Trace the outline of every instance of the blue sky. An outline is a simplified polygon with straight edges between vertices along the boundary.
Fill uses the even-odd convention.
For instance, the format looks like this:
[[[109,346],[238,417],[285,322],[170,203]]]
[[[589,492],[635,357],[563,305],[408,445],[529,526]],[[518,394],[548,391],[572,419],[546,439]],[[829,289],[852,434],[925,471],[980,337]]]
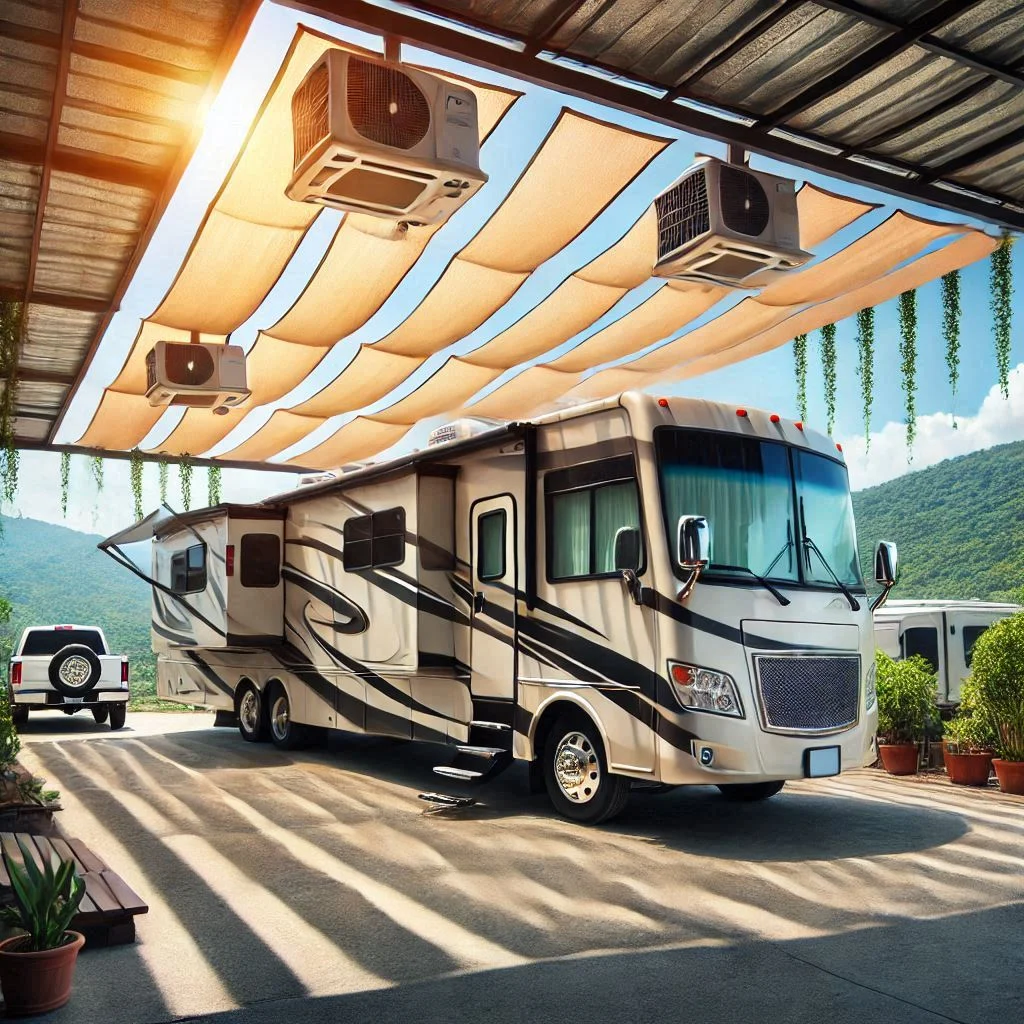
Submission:
[[[698,153],[725,155],[720,144],[544,90],[525,87],[526,94],[486,143],[481,158],[491,183],[431,241],[425,256],[374,318],[332,351],[308,381],[278,403],[259,411],[213,451],[227,451],[265,421],[274,407],[291,406],[316,392],[345,366],[362,342],[377,341],[400,322],[428,290],[450,258],[477,232],[511,185],[564,104],[607,120],[676,139],[577,240],[535,272],[509,304],[463,341],[433,359],[380,407],[412,390],[451,354],[472,350],[504,328],[624,233],[661,189],[670,184]],[[171,282],[208,206],[230,165],[299,23],[377,49],[380,40],[270,4],[263,5],[218,99],[209,113],[203,138],[158,229],[57,439],[72,442],[85,430],[103,388],[115,376],[143,318],[153,312]],[[964,354],[956,411],[968,421],[953,432],[943,345],[938,281],[919,290],[918,412],[928,419],[913,464],[918,467],[970,447],[1024,436],[1024,410],[1018,417],[1015,404],[985,403],[996,377],[986,261],[962,272]],[[873,425],[881,432],[868,457],[856,447],[862,423],[852,320],[839,324],[839,375],[836,435],[849,448],[853,486],[872,483],[909,468],[897,436],[902,410],[895,301],[877,309],[876,377]],[[792,346],[785,347],[701,378],[663,388],[665,394],[685,394],[796,414]],[[273,291],[232,340],[246,346],[290,307],[327,248],[340,217],[326,210],[314,224]],[[109,460],[103,494],[97,494],[83,458],[73,468],[69,525],[84,529],[122,526],[131,519],[127,466]],[[58,478],[56,455],[23,453],[22,494],[14,508],[24,515],[61,521],[53,500]],[[753,166],[886,204],[818,250],[824,256],[844,246],[890,213],[896,201],[890,197],[754,156]],[[225,497],[246,501],[290,487],[291,475],[225,472]],[[522,89],[514,80],[406,47],[402,58]],[[810,422],[821,427],[825,423],[817,332],[810,345]],[[651,294],[653,282],[634,291],[568,348],[617,318]],[[158,442],[172,429],[181,412],[171,411],[161,419],[142,447]],[[293,451],[306,449],[333,433],[349,416],[334,418]],[[955,215],[900,202],[904,209],[938,219],[959,220]],[[147,508],[156,504],[156,468],[146,467]],[[1024,361],[1024,345],[1017,317],[1011,365]],[[1024,259],[1018,257],[1014,277],[1018,299],[1024,290]],[[429,423],[413,432],[400,447],[421,444]],[[194,493],[205,502],[205,472],[196,471]],[[180,501],[172,485],[171,504]],[[704,320],[722,312],[720,304]]]

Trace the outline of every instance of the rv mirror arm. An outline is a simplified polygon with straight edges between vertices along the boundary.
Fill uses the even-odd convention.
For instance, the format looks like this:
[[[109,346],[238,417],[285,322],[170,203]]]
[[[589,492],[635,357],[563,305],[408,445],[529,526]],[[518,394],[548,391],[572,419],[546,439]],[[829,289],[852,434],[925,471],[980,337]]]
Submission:
[[[873,601],[870,606],[871,613],[873,613],[884,605],[888,597],[891,590],[895,584],[894,582],[883,584],[883,590]]]
[[[642,586],[636,572],[632,569],[621,569],[621,578],[631,598],[636,605],[642,605]]]
[[[705,565],[699,563],[684,567],[689,569],[690,575],[684,583],[677,596],[677,600],[682,604],[689,598],[699,580]]]

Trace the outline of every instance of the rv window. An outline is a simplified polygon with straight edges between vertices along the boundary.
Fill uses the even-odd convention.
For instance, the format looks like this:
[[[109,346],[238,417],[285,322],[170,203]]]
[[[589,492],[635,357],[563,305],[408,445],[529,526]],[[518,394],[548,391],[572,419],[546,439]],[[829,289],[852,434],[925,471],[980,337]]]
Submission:
[[[917,655],[922,657],[930,664],[932,672],[938,672],[939,659],[938,650],[938,630],[933,627],[914,627],[906,630],[903,635],[903,654],[905,659]]]
[[[171,558],[171,589],[174,593],[183,594],[198,592],[205,589],[207,583],[206,560],[206,543],[200,543],[173,554]]]
[[[979,638],[988,628],[988,626],[976,625],[963,626],[961,631],[963,640],[965,663],[967,667],[971,667],[974,646]]]
[[[499,580],[505,575],[506,529],[506,514],[504,510],[497,510],[483,514],[478,520],[477,577],[484,581]]]
[[[251,533],[242,535],[240,547],[240,581],[242,586],[249,588],[274,588],[280,583],[280,572],[281,550],[280,539],[276,534],[266,533]]]
[[[615,538],[621,528],[640,529],[639,501],[635,478],[557,493],[548,493],[547,513],[548,527],[548,578],[554,581],[585,577],[616,575],[615,556]]]
[[[345,571],[354,571],[402,564],[405,558],[405,509],[395,508],[348,519],[344,525],[344,540],[343,559]]]

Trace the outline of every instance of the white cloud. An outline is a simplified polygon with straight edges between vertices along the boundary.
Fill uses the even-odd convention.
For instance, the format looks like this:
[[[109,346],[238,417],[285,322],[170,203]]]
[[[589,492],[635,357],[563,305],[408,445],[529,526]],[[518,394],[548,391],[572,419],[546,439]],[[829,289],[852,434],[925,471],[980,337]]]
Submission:
[[[918,417],[917,435],[913,450],[913,460],[908,466],[906,444],[906,428],[902,422],[888,422],[879,432],[872,432],[870,452],[863,436],[840,438],[850,474],[851,487],[856,490],[872,486],[953,457],[1024,438],[1024,363],[1011,370],[1009,378],[1009,399],[1004,399],[997,385],[992,387],[975,416],[956,417],[956,429],[952,413],[939,413]]]

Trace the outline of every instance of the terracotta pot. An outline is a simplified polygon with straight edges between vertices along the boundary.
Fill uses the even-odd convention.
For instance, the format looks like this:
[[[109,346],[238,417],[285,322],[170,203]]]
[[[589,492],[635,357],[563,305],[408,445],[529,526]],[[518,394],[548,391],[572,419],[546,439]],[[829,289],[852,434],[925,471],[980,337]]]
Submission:
[[[84,943],[84,936],[77,932],[65,932],[68,941],[58,948],[44,951],[18,951],[18,946],[24,943],[24,936],[19,935],[0,942],[0,979],[7,1016],[23,1016],[44,1013],[64,1005],[70,998],[77,956]]]
[[[916,774],[918,770],[919,750],[917,744],[879,744],[878,749],[884,767],[887,772],[894,775],[909,775]]]
[[[978,786],[986,786],[990,775],[993,757],[991,753],[980,752],[968,753],[951,753],[944,743],[944,757],[947,774],[951,783],[959,785]]]
[[[1019,795],[1024,795],[1024,761],[1007,761],[997,758],[992,761],[999,783],[1001,792]]]

